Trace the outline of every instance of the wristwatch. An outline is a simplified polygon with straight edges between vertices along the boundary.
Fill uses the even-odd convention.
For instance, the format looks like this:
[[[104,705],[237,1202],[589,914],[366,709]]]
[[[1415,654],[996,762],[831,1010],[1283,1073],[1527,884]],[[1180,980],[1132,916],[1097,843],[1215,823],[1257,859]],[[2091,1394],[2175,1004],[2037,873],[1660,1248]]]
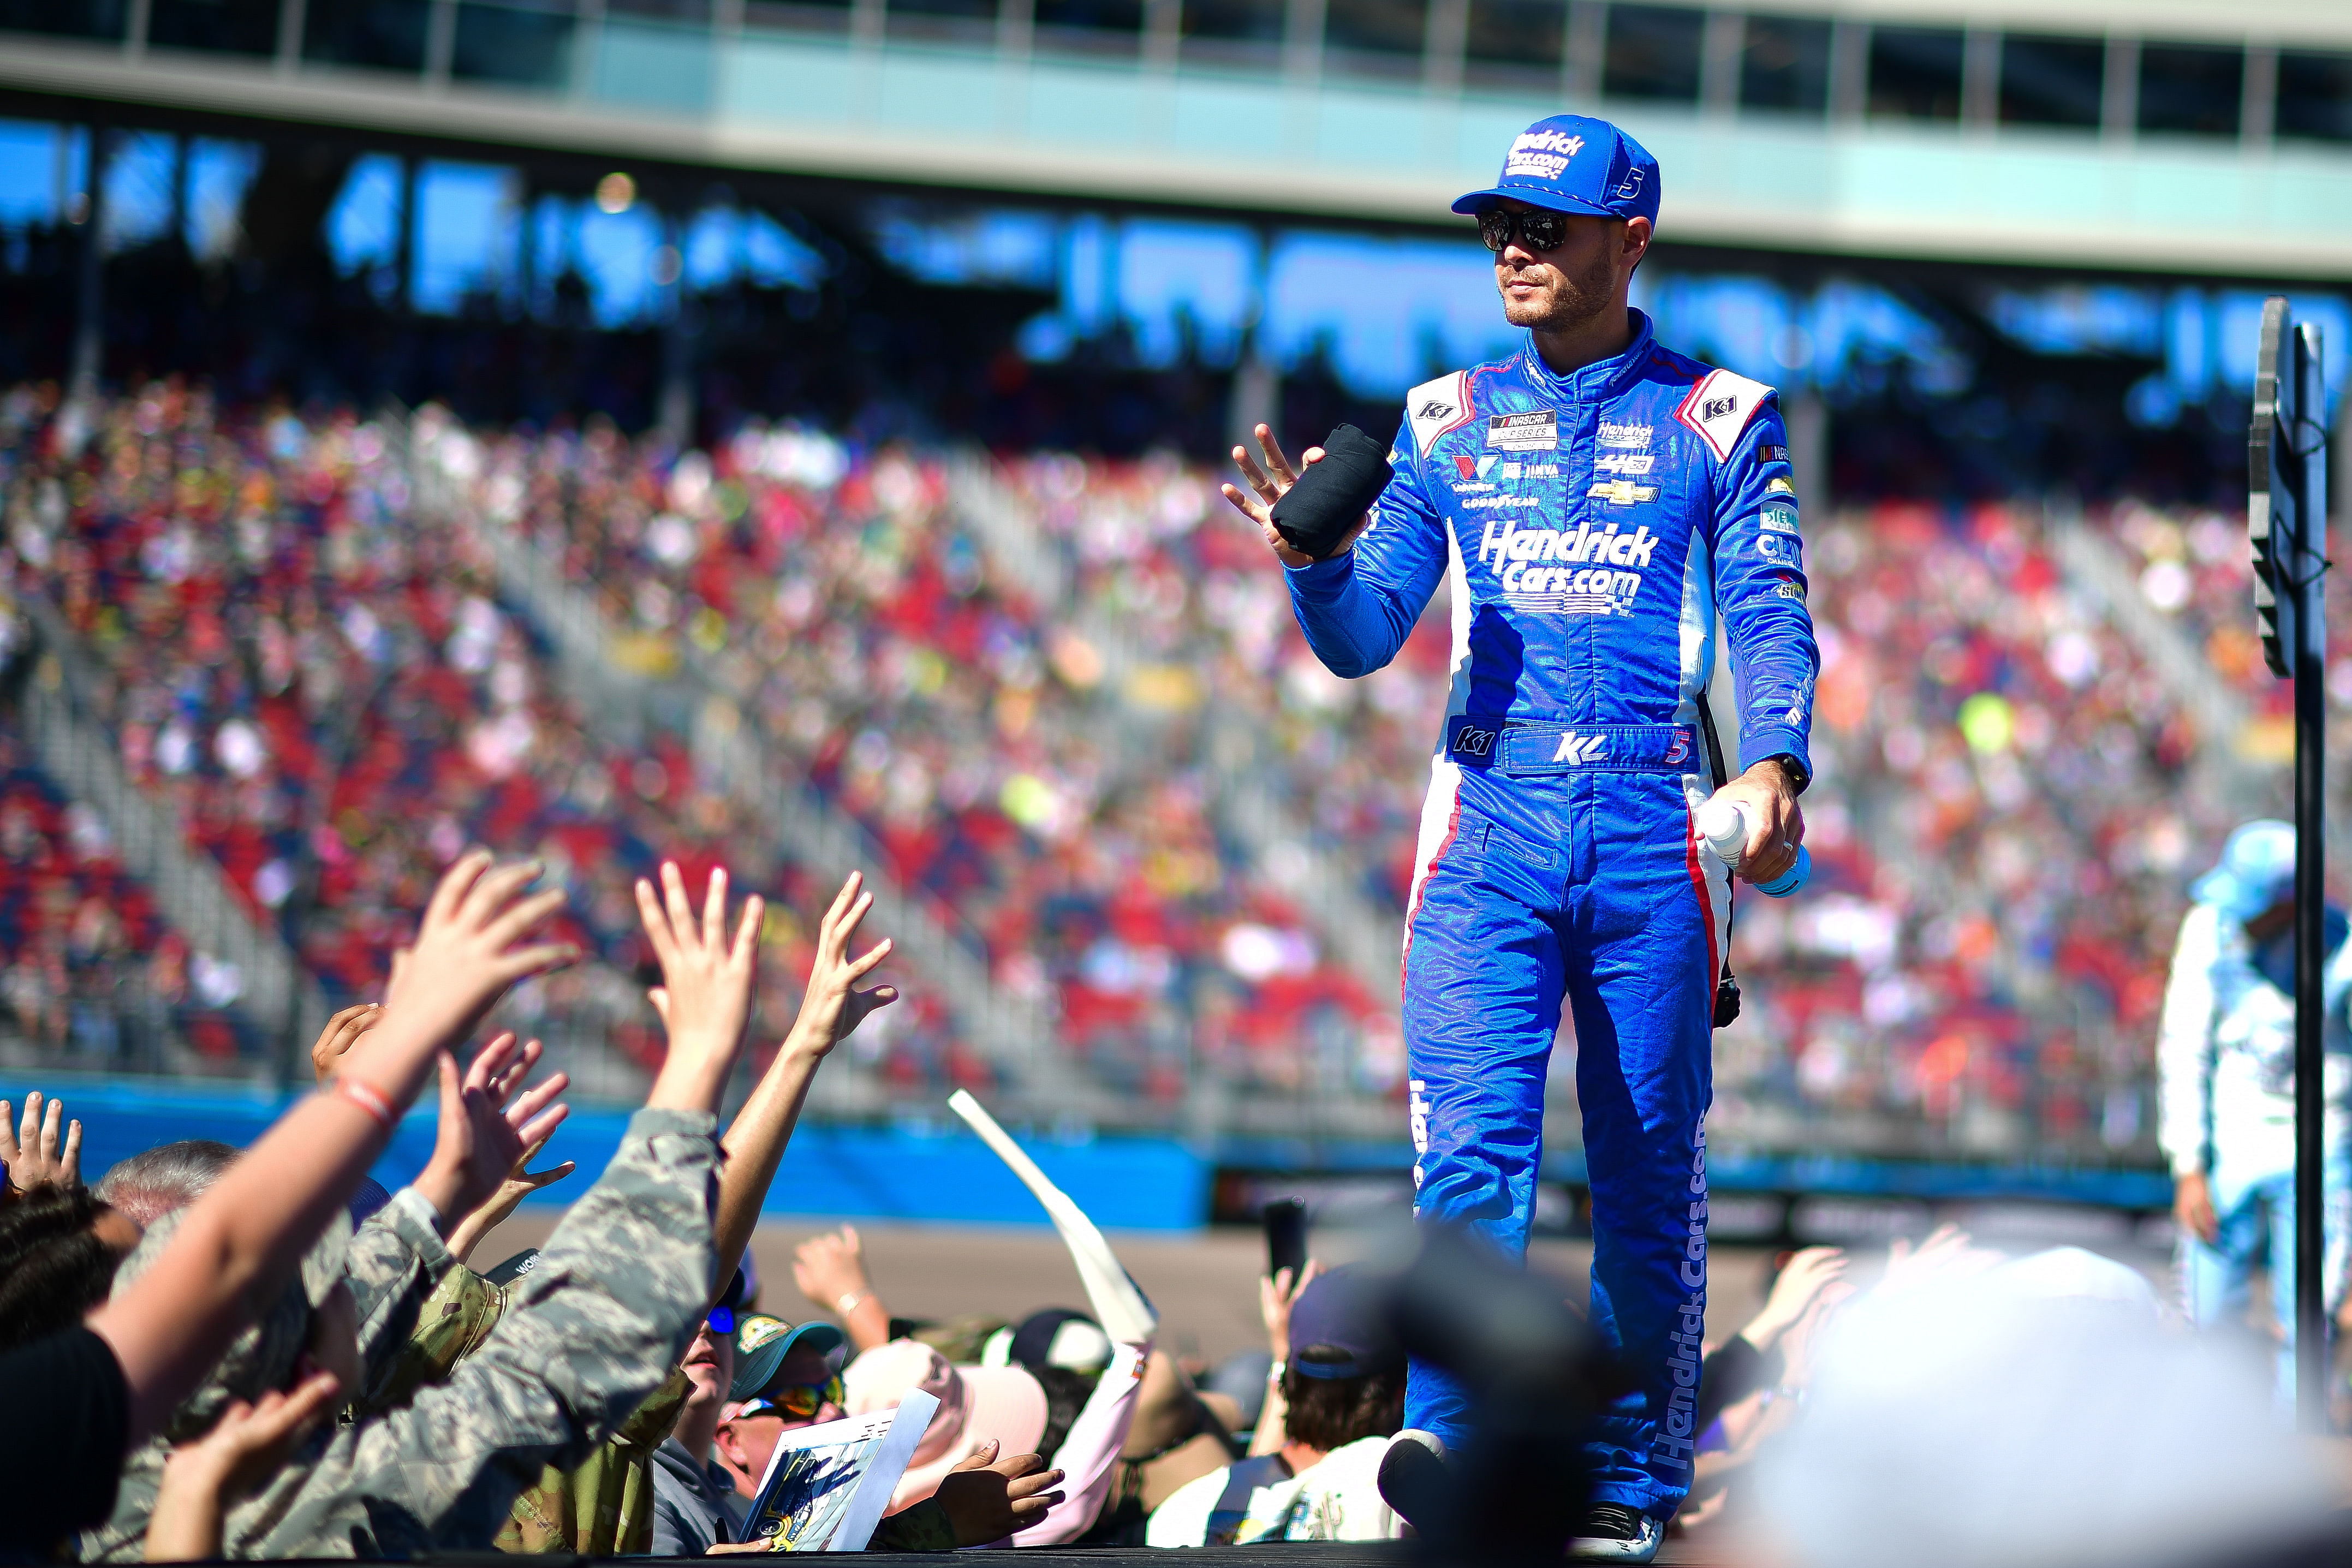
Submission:
[[[1779,763],[1791,780],[1796,793],[1801,796],[1811,781],[1811,772],[1794,754],[1783,752],[1775,754],[1763,759]]]

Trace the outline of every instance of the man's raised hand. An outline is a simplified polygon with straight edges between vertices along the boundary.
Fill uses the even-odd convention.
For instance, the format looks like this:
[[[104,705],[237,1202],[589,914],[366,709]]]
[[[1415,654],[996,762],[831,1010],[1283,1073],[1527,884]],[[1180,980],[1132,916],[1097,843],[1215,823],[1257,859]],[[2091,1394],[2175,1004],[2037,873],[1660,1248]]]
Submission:
[[[728,875],[722,868],[712,872],[701,915],[692,913],[679,868],[667,861],[661,866],[661,895],[646,879],[637,879],[635,889],[640,915],[663,972],[663,984],[647,993],[668,1033],[668,1054],[648,1104],[661,1108],[714,1110],[740,1047],[750,1018],[757,963],[756,940],[765,909],[758,894],[747,899],[731,941],[726,929]]]
[[[322,1085],[334,1076],[337,1063],[382,1017],[381,1003],[364,1002],[339,1010],[329,1019],[310,1051],[316,1081]],[[395,953],[395,980],[404,966]]]
[[[454,1227],[446,1239],[446,1250],[458,1264],[465,1264],[486,1234],[508,1218],[524,1198],[571,1176],[577,1168],[574,1161],[565,1160],[539,1172],[526,1168],[542,1152],[555,1129],[551,1125],[524,1147],[498,1189]]]
[[[572,962],[578,950],[565,942],[522,945],[566,900],[560,888],[520,896],[543,868],[535,861],[494,865],[488,851],[476,850],[461,857],[444,876],[430,899],[416,938],[388,991],[383,1016],[426,1031],[446,1045],[464,1037],[511,984],[527,977]]]
[[[507,1031],[486,1045],[462,1074],[448,1052],[440,1057],[440,1121],[434,1155],[414,1185],[441,1215],[447,1233],[497,1194],[530,1148],[541,1146],[568,1113],[568,1107],[554,1101],[570,1082],[562,1071],[518,1096],[516,1092],[541,1055],[541,1042],[534,1040],[518,1048],[514,1034]]]
[[[21,1194],[45,1183],[64,1186],[79,1184],[82,1125],[78,1119],[63,1125],[63,1102],[49,1098],[44,1113],[44,1096],[37,1090],[26,1094],[21,1125],[16,1124],[11,1103],[0,1099],[0,1163],[5,1163],[7,1185]]]
[[[886,959],[895,945],[887,937],[854,959],[849,955],[850,942],[874,902],[873,894],[862,887],[862,873],[852,872],[819,924],[814,961],[792,1037],[797,1044],[821,1057],[854,1031],[867,1016],[898,998],[898,989],[886,983],[860,991],[854,987]]]
[[[1241,444],[1232,448],[1232,456],[1248,486],[1248,493],[1230,483],[1220,486],[1224,498],[1255,524],[1278,559],[1287,567],[1305,567],[1316,559],[1293,548],[1276,527],[1272,515],[1273,507],[1297,481],[1300,469],[1294,469],[1267,424],[1260,423],[1253,431],[1264,461],[1263,467]],[[1319,445],[1307,448],[1301,467],[1320,461],[1326,454]],[[1332,553],[1336,556],[1349,549],[1364,525],[1360,524]]]

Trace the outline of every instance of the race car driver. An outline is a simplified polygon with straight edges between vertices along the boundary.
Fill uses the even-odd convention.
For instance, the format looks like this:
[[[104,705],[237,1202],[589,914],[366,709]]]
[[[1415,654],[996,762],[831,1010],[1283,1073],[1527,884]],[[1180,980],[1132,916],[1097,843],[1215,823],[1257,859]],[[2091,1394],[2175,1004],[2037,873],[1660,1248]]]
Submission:
[[[1271,514],[1297,475],[1266,426],[1255,429],[1262,462],[1234,448],[1246,488],[1223,487],[1285,562],[1297,618],[1318,657],[1340,676],[1366,675],[1395,656],[1444,575],[1452,610],[1453,685],[1424,809],[1406,924],[1403,988],[1418,1216],[1471,1227],[1513,1255],[1525,1253],[1539,1160],[1547,1065],[1564,999],[1572,1015],[1594,1235],[1591,1320],[1626,1376],[1590,1455],[1595,1490],[1570,1551],[1578,1557],[1648,1562],[1688,1487],[1697,1347],[1705,1308],[1706,1114],[1711,1097],[1711,1025],[1726,934],[1727,871],[1693,827],[1712,779],[1701,710],[1719,613],[1729,640],[1743,773],[1721,789],[1747,816],[1741,874],[1769,883],[1795,862],[1817,661],[1789,452],[1773,388],[1664,349],[1627,295],[1659,209],[1659,166],[1636,141],[1606,121],[1565,114],[1537,122],[1513,142],[1498,182],[1454,204],[1478,220],[1507,319],[1528,332],[1518,352],[1413,388],[1390,455],[1395,474],[1358,531],[1320,559],[1290,547]],[[1412,1365],[1403,1438],[1440,1456],[1465,1433],[1465,1392],[1439,1367]]]

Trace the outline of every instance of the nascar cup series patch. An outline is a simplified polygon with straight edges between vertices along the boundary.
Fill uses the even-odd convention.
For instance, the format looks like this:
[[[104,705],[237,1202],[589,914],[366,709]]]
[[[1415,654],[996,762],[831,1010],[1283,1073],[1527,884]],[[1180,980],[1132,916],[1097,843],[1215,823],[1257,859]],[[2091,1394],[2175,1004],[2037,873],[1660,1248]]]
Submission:
[[[1486,445],[1491,450],[1512,452],[1556,451],[1558,447],[1558,418],[1556,411],[1545,410],[1488,416]]]

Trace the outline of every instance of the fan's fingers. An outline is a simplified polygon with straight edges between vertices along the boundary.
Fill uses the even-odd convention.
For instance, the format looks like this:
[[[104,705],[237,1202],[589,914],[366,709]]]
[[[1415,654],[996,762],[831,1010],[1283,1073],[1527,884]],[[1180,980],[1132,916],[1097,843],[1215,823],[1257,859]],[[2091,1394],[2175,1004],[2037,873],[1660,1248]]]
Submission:
[[[68,1125],[60,1163],[60,1176],[68,1185],[74,1185],[79,1179],[80,1152],[83,1140],[83,1124],[76,1118]]]
[[[490,923],[526,885],[540,875],[543,868],[536,859],[499,864],[478,880],[459,910],[459,917],[466,925],[478,926]]]
[[[559,1072],[520,1094],[507,1110],[506,1114],[510,1124],[520,1128],[530,1123],[546,1106],[561,1095],[570,1083],[568,1074]]]
[[[499,1089],[502,1097],[509,1096],[524,1083],[543,1055],[543,1043],[535,1038],[522,1043],[502,1074]]]
[[[321,1370],[301,1383],[286,1397],[271,1421],[272,1441],[282,1438],[313,1422],[324,1414],[331,1402],[342,1392],[340,1377],[331,1371]]]
[[[492,863],[492,856],[486,848],[475,847],[460,856],[436,885],[422,919],[422,925],[427,927],[451,920],[480,874]]]
[[[681,873],[675,862],[665,861],[659,869],[666,906],[676,938],[682,951],[693,943],[696,928]]]
[[[500,952],[532,931],[568,901],[566,892],[560,887],[545,889],[515,904],[486,926],[483,933],[483,942],[493,952]]]
[[[527,1184],[534,1190],[552,1185],[574,1173],[577,1167],[575,1162],[566,1160],[542,1171],[524,1171],[516,1179]]]
[[[755,894],[746,900],[730,955],[730,962],[740,965],[750,961],[755,949],[754,946],[764,919],[765,906],[763,898]]]
[[[641,922],[655,950],[656,959],[667,971],[674,960],[675,945],[667,913],[660,902],[656,887],[650,880],[641,877],[634,881],[634,891]]]
[[[329,1048],[330,1056],[338,1057],[348,1052],[381,1016],[380,1006],[370,1004],[357,1015],[345,1020],[337,1026]]]
[[[467,1067],[465,1076],[466,1086],[470,1090],[487,1090],[493,1084],[510,1058],[516,1037],[511,1030],[504,1030],[495,1036],[478,1051]]]
[[[856,1018],[858,1021],[901,998],[900,994],[896,987],[883,985],[864,991],[853,992],[850,998],[856,1008]]]
[[[847,978],[853,982],[865,977],[886,959],[893,949],[893,940],[886,937],[877,942],[872,948],[847,965]]]
[[[839,923],[856,897],[863,882],[862,872],[852,870],[820,921],[818,945],[821,951],[831,932]]]
[[[839,924],[840,951],[845,951],[864,919],[872,910],[876,902],[876,895],[870,889],[863,892],[844,915]]]
[[[581,949],[570,943],[551,943],[511,951],[503,956],[494,970],[505,984],[539,973],[567,966],[578,960]]]
[[[730,880],[725,867],[714,867],[709,876],[702,915],[701,933],[704,951],[715,954],[725,948],[725,918]]]
[[[530,1063],[520,1048],[517,1048],[485,1087],[497,1103],[505,1104],[527,1079]]]
[[[570,1108],[567,1103],[558,1103],[524,1124],[519,1131],[518,1137],[526,1144],[535,1141],[544,1143],[568,1116]]]
[[[1032,1471],[1015,1472],[1008,1478],[1007,1494],[1015,1500],[1032,1496],[1058,1485],[1066,1477],[1061,1469],[1042,1468],[1044,1462],[1034,1456],[1022,1456],[1033,1465],[1041,1467]]]
[[[51,1099],[47,1105],[40,1130],[39,1147],[44,1159],[53,1163],[58,1155],[61,1140],[64,1108],[61,1100]]]

